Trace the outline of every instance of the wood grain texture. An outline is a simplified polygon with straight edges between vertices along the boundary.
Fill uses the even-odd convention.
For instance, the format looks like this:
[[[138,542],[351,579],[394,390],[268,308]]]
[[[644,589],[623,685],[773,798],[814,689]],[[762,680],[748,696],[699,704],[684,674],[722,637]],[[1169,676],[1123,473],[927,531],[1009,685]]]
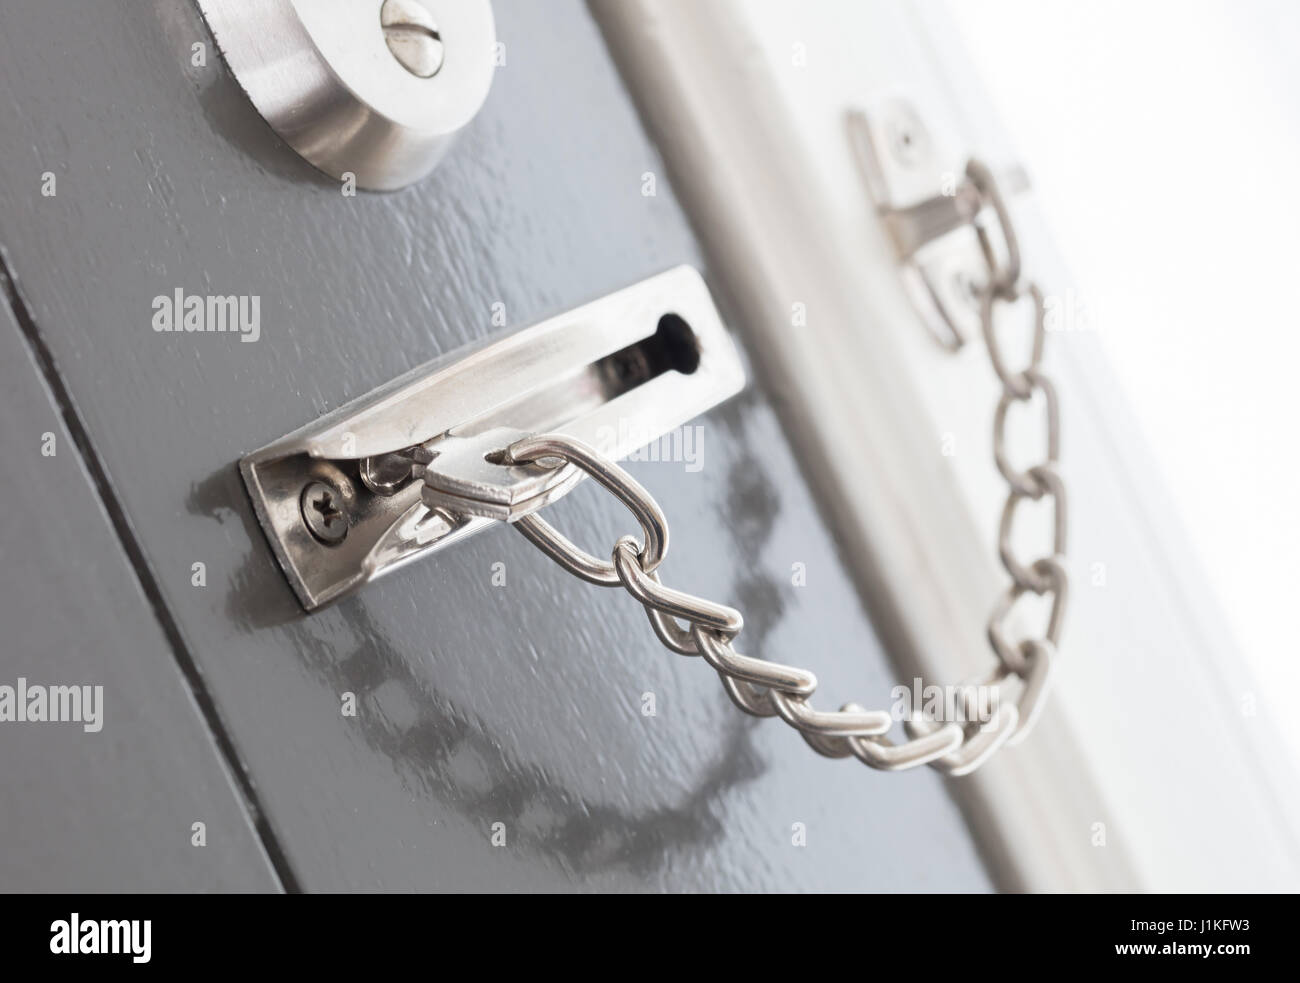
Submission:
[[[0,685],[16,687],[22,677],[32,686],[102,686],[98,731],[73,721],[0,721],[0,891],[275,891],[279,885],[245,809],[96,496],[75,447],[7,306],[0,308],[0,478],[4,512],[0,540]],[[192,845],[192,823],[205,823],[206,846]]]
[[[348,198],[276,140],[217,60],[191,68],[190,45],[208,36],[187,2],[11,3],[0,12],[0,102],[7,138],[0,159],[0,231],[22,286],[193,657],[256,787],[299,882],[308,890],[884,890],[989,888],[969,836],[936,775],[890,776],[815,756],[789,728],[740,716],[705,665],[663,651],[629,598],[572,580],[507,528],[488,532],[307,619],[298,609],[253,517],[234,464],[240,456],[418,363],[489,333],[496,301],[515,328],[700,256],[585,7],[576,2],[493,4],[508,57],[484,109],[433,177],[402,193]],[[647,461],[632,468],[672,517],[673,546],[663,572],[672,583],[745,609],[747,651],[817,670],[825,701],[888,705],[892,675],[763,393],[753,388],[703,421],[703,470]],[[262,339],[252,345],[228,335],[159,335],[149,328],[153,296],[186,292],[261,295]],[[555,508],[553,520],[592,548],[626,531],[620,507],[584,486]],[[189,588],[192,562],[208,564],[209,589]],[[58,174],[58,197],[39,196],[44,170]],[[359,717],[340,715],[342,693],[358,694]],[[792,563],[806,564],[807,587],[791,585]],[[657,196],[641,196],[644,173],[657,173]],[[506,823],[506,846],[491,846],[492,823]],[[656,717],[641,715],[644,692],[656,694]],[[807,828],[807,847],[791,845],[793,823]],[[491,583],[494,562],[504,563],[506,586]]]

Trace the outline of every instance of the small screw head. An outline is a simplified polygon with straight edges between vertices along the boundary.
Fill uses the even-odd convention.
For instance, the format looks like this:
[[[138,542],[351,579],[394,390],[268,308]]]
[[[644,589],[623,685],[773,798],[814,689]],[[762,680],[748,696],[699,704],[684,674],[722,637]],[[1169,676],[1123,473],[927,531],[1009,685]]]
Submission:
[[[981,287],[969,271],[965,269],[959,268],[952,272],[951,291],[956,300],[973,309],[978,310],[981,305]]]
[[[312,481],[304,488],[300,500],[300,507],[304,523],[315,539],[326,545],[337,545],[347,536],[349,524],[342,497],[337,490],[321,481]]]
[[[381,10],[381,23],[387,44],[394,57],[412,74],[421,78],[430,78],[438,72],[444,61],[444,45],[436,23],[427,8],[417,0],[385,0]]]
[[[894,107],[887,121],[887,134],[892,154],[896,161],[904,167],[913,168],[929,156],[929,135],[916,112],[910,106],[901,104]]]

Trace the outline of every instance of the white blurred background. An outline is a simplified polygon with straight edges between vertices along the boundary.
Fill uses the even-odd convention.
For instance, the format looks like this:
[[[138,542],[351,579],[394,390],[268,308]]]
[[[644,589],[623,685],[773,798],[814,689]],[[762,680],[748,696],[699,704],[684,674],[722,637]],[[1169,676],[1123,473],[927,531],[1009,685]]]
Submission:
[[[988,606],[1006,587],[995,544],[1007,490],[991,460],[990,427],[999,389],[978,343],[951,355],[928,337],[851,146],[849,120],[918,133],[917,152],[883,151],[908,186],[900,204],[937,191],[974,154],[998,168],[1023,162],[1034,188],[1010,203],[1031,273],[1069,319],[1049,341],[1044,364],[1061,391],[1062,468],[1069,485],[1071,601],[1053,694],[1034,737],[972,778],[984,835],[1015,881],[1035,890],[1293,890],[1300,881],[1300,728],[1288,700],[1300,678],[1290,612],[1296,590],[1296,472],[1288,440],[1300,400],[1290,379],[1297,343],[1290,289],[1300,117],[1300,13],[1277,1],[1112,3],[1087,0],[607,0],[609,10],[642,10],[652,28],[627,48],[682,194],[754,349],[777,378],[854,564],[877,606],[906,629],[895,642],[897,663],[929,679],[961,679],[987,664]],[[1050,506],[1016,525],[1014,551],[1028,557],[1050,547]],[[1041,432],[1012,428],[1011,455],[1041,453]],[[1016,623],[1024,633],[1043,623],[1041,607]],[[791,301],[810,313],[792,332]]]
[[[1278,0],[1235,2],[1114,2],[1110,0],[969,0],[948,5],[1034,183],[1034,196],[1072,272],[1173,499],[1237,637],[1294,754],[1300,761],[1300,719],[1288,711],[1289,695],[1300,690],[1300,646],[1294,629],[1300,601],[1300,472],[1295,447],[1300,418],[1300,326],[1296,293],[1300,259],[1300,4]]]

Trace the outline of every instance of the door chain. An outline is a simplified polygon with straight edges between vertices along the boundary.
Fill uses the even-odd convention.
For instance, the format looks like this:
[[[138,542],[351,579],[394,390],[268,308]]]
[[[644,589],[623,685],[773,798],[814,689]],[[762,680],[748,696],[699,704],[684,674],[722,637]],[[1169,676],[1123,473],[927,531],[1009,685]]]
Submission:
[[[854,757],[873,768],[892,772],[928,764],[949,775],[974,772],[1004,744],[1019,743],[1032,729],[1050,681],[1068,595],[1068,577],[1064,566],[1067,526],[1066,490],[1059,472],[1059,404],[1054,386],[1041,369],[1046,330],[1044,296],[1036,284],[1022,279],[1019,243],[998,185],[986,165],[972,159],[965,175],[979,202],[972,219],[987,269],[987,280],[979,289],[981,330],[992,366],[1003,387],[994,415],[994,462],[1010,489],[1000,521],[997,552],[1012,582],[993,607],[986,634],[998,662],[992,669],[958,686],[957,720],[937,719],[934,714],[911,715],[904,721],[908,739],[895,744],[888,737],[895,714],[847,703],[836,711],[816,710],[810,701],[818,682],[811,671],[743,655],[733,645],[744,624],[738,610],[664,586],[658,572],[668,549],[668,521],[656,501],[626,471],[580,440],[556,433],[518,437],[517,432],[495,431],[493,438],[510,442],[485,456],[490,464],[524,469],[535,481],[548,471],[557,472],[547,484],[570,487],[574,471],[586,472],[629,509],[641,527],[642,539],[624,535],[615,543],[610,560],[599,559],[577,546],[537,513],[557,496],[545,495],[506,518],[534,544],[574,576],[601,586],[621,586],[644,606],[656,636],[673,653],[700,657],[718,673],[729,697],[743,712],[760,717],[779,717],[798,731],[815,751],[830,757]],[[1044,462],[1019,472],[1007,461],[1005,431],[1011,405],[1030,402],[1041,392],[1046,413],[1047,447]],[[1053,553],[1026,564],[1016,557],[1010,541],[1016,511],[1021,501],[1051,499],[1055,509]],[[1035,308],[1030,362],[1017,372],[1009,368],[997,331],[998,309],[1028,297]],[[450,491],[437,454],[419,469],[425,506],[503,519],[499,505]],[[1042,634],[1011,641],[1005,625],[1018,600],[1029,593],[1052,601],[1047,625]],[[1002,243],[998,250],[983,213],[991,212]],[[1014,680],[1014,700],[1000,700],[1003,686]]]

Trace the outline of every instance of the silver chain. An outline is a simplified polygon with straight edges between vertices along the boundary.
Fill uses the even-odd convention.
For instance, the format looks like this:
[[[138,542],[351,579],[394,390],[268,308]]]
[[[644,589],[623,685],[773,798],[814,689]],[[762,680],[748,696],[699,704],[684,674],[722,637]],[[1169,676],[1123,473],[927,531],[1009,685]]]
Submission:
[[[1003,200],[987,166],[972,160],[966,175],[995,218],[1003,243],[1000,259],[988,227],[977,220],[975,227],[989,273],[980,295],[982,332],[992,365],[1003,386],[994,416],[994,461],[1010,489],[999,527],[999,555],[1013,582],[995,605],[988,624],[988,639],[998,660],[993,670],[958,687],[961,723],[913,716],[905,721],[907,739],[896,744],[886,736],[894,723],[893,713],[846,703],[837,711],[816,710],[810,701],[818,683],[812,671],[743,655],[734,646],[744,622],[738,610],[663,585],[658,572],[668,549],[668,522],[656,501],[625,470],[580,441],[559,434],[535,435],[510,444],[502,463],[574,467],[588,474],[628,508],[642,529],[642,540],[623,535],[615,544],[609,561],[583,551],[535,512],[517,519],[513,524],[535,545],[573,575],[599,586],[621,586],[644,606],[655,634],[668,649],[686,656],[701,656],[719,675],[727,694],[741,710],[758,717],[778,716],[797,730],[818,753],[835,758],[853,756],[872,768],[893,771],[928,764],[950,775],[964,775],[976,769],[1005,743],[1016,743],[1029,733],[1047,689],[1067,599],[1067,575],[1063,565],[1067,527],[1066,492],[1059,473],[1059,409],[1055,388],[1040,369],[1045,339],[1044,297],[1038,286],[1021,281],[1019,245]],[[1004,434],[1010,405],[1030,402],[1041,392],[1047,416],[1046,461],[1018,472],[1007,461]],[[1024,565],[1011,548],[1011,531],[1020,501],[1051,498],[1055,509],[1053,553]],[[1012,305],[1026,296],[1032,301],[1035,317],[1030,363],[1015,373],[1009,368],[995,328],[998,305]],[[1048,624],[1041,636],[1011,641],[1005,624],[1020,598],[1028,592],[1051,600]],[[1012,702],[994,698],[982,713],[971,702],[981,688],[998,694],[1011,679],[1018,690]]]

